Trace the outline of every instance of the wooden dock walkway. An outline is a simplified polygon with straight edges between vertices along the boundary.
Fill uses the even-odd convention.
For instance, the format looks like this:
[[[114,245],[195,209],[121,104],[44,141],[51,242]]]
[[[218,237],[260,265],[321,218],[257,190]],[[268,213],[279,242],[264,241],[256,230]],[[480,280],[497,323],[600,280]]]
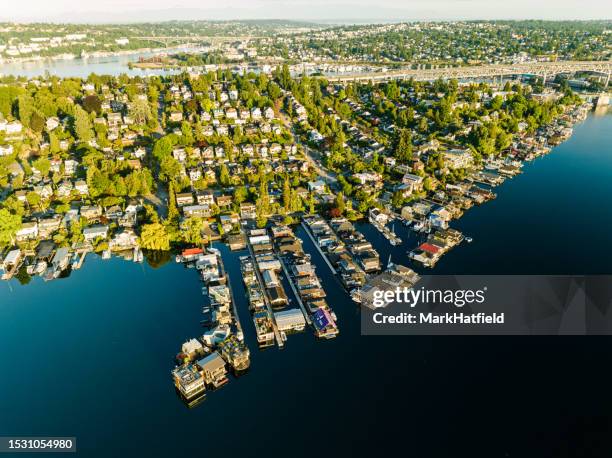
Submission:
[[[307,225],[303,222],[301,222],[301,224],[308,236],[315,246],[319,253],[322,257],[327,265],[336,276],[337,272],[336,270],[333,266],[329,260],[326,254],[323,252],[318,243],[310,231],[310,230]]]
[[[310,316],[304,305],[291,277],[286,266],[285,262],[283,258],[277,254],[280,260],[282,269],[292,290],[295,297],[301,309],[305,319],[308,325],[312,325],[312,320],[311,322]]]
[[[284,343],[277,325],[273,310],[266,292],[265,289],[265,284],[261,275],[257,261],[253,250],[250,242],[247,239],[247,244],[251,257],[253,261],[254,265],[255,274],[263,290],[263,296],[267,311],[272,323],[273,329],[277,343],[280,349],[284,347]]]
[[[244,339],[244,335],[239,315],[231,284],[231,279],[225,268],[225,267],[220,250],[218,256],[221,266],[223,273],[227,280],[227,286],[229,290],[232,305],[232,309],[236,323],[236,326],[239,333]]]

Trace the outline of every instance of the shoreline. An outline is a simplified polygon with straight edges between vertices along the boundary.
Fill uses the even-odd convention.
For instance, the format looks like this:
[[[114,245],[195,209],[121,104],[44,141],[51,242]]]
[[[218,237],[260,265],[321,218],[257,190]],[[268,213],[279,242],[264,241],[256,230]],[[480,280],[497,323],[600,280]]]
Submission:
[[[132,50],[112,51],[93,51],[84,56],[67,53],[50,56],[35,56],[11,58],[0,58],[0,65],[6,65],[30,63],[38,63],[70,61],[76,61],[78,60],[85,61],[91,58],[120,57],[146,53],[155,53],[170,52],[180,50],[191,46],[187,45],[168,48],[151,47],[147,48],[140,48]]]

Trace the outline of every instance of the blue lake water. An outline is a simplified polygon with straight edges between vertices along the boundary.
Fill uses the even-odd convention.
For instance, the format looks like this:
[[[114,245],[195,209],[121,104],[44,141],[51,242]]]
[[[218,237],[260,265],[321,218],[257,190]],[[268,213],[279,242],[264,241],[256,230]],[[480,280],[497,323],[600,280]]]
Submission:
[[[0,75],[7,75],[24,76],[30,78],[44,76],[47,72],[52,75],[60,77],[77,77],[86,78],[92,73],[100,75],[113,75],[126,74],[130,76],[167,75],[179,72],[175,70],[129,68],[128,64],[137,62],[140,57],[150,57],[164,51],[148,51],[146,52],[137,52],[126,54],[107,56],[94,56],[84,59],[79,58],[60,60],[43,60],[6,63],[0,64]],[[178,51],[174,49],[165,52]]]
[[[78,457],[162,456],[325,456],[372,453],[423,456],[521,456],[600,456],[582,453],[568,442],[555,449],[560,437],[588,436],[587,446],[595,448],[610,430],[610,339],[601,338],[560,338],[360,337],[359,310],[349,299],[299,228],[305,249],[312,254],[342,331],[335,341],[317,341],[309,331],[290,336],[285,349],[257,350],[240,275],[238,257],[243,253],[221,248],[252,355],[251,371],[215,392],[194,409],[186,409],[176,395],[170,376],[172,359],[185,339],[199,335],[202,299],[197,273],[171,261],[157,268],[116,259],[105,261],[92,255],[68,278],[45,283],[38,277],[24,287],[15,280],[0,283],[0,435],[77,436]],[[436,273],[612,273],[612,214],[608,200],[612,193],[612,116],[591,116],[576,128],[573,138],[524,168],[524,174],[497,188],[498,199],[473,209],[453,225],[475,239],[455,249],[439,262]],[[396,262],[408,262],[405,253],[416,241],[394,248],[368,225],[359,225],[386,260],[390,253]],[[397,226],[398,233],[407,238],[404,226]]]

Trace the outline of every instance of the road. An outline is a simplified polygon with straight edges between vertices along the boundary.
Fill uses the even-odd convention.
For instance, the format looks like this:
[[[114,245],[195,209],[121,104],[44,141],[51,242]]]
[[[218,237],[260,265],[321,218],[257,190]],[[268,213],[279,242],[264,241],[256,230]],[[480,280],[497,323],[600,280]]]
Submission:
[[[322,180],[333,190],[337,192],[340,190],[336,174],[322,166],[321,152],[310,148],[307,144],[302,141],[290,119],[283,113],[281,113],[280,118],[285,127],[289,129],[292,134],[296,144],[301,145],[303,149],[306,160],[317,173],[321,180]]]

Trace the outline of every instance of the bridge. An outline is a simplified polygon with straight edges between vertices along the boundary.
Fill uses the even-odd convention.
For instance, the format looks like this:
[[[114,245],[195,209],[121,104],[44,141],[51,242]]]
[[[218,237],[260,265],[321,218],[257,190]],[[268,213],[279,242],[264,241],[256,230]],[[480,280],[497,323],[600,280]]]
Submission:
[[[143,41],[149,41],[161,44],[166,47],[172,45],[193,43],[196,42],[207,42],[216,45],[238,41],[242,42],[247,41],[257,37],[247,36],[223,36],[201,35],[188,35],[184,36],[135,36],[130,38]]]
[[[331,82],[386,81],[401,79],[413,79],[419,81],[430,81],[442,79],[491,78],[516,75],[531,75],[543,78],[545,83],[547,78],[560,74],[573,74],[579,72],[586,72],[599,75],[605,78],[605,85],[608,85],[612,71],[612,61],[558,61],[556,62],[537,62],[517,64],[494,64],[488,65],[455,67],[447,66],[439,66],[432,68],[405,69],[336,76],[326,77]]]

